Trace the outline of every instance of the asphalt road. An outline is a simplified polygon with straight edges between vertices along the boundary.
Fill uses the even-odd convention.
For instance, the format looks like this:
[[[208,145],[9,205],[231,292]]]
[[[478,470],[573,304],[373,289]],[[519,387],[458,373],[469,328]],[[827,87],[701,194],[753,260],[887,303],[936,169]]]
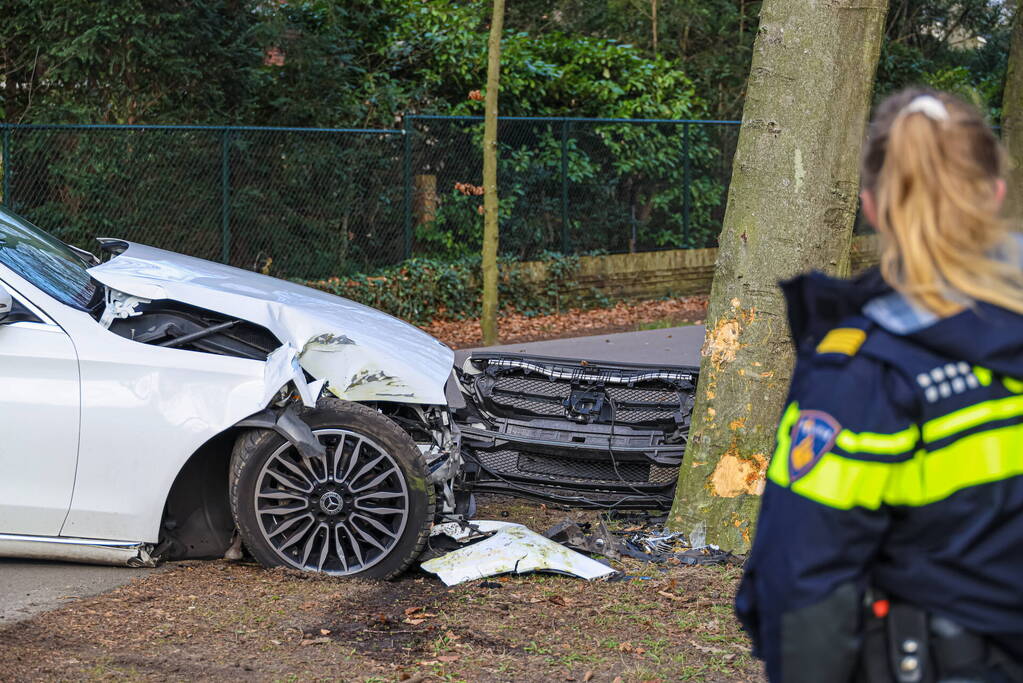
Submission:
[[[628,362],[673,365],[699,365],[699,355],[704,336],[704,328],[701,324],[690,326],[534,342],[488,347],[486,351],[522,352],[537,355],[599,361]],[[456,354],[456,363],[460,365],[472,350],[458,350]]]
[[[28,618],[37,613],[58,607],[69,600],[96,595],[118,587],[152,570],[68,564],[55,562],[9,560],[0,558],[0,627]]]
[[[0,559],[0,627],[28,618],[37,613],[56,608],[70,600],[100,594],[128,583],[135,578],[156,570],[104,567],[51,562]],[[537,355],[578,359],[677,365],[698,365],[704,330],[702,326],[682,327],[489,347],[488,351],[522,352]],[[471,351],[456,351],[456,362],[460,364]]]

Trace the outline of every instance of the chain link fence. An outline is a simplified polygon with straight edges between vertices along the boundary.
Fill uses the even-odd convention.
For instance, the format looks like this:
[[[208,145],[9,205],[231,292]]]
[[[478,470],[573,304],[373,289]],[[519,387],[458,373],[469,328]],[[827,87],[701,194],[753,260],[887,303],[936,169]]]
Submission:
[[[283,277],[316,279],[377,270],[415,256],[450,260],[480,253],[482,228],[482,118],[407,116],[402,130],[310,129],[252,127],[30,125],[0,124],[3,204],[71,244],[92,250],[96,236],[119,237]],[[738,131],[737,122],[508,118],[499,123],[499,192],[501,199],[501,253],[529,260],[545,253],[621,252],[714,246],[720,226]]]
[[[500,242],[503,254],[524,259],[534,258],[545,252],[622,252],[715,246],[721,223],[738,131],[737,122],[713,122],[591,119],[510,118],[501,120],[498,127],[499,152]],[[418,117],[409,119],[414,196],[412,216],[415,250],[445,254],[476,253],[481,245],[482,118]]]

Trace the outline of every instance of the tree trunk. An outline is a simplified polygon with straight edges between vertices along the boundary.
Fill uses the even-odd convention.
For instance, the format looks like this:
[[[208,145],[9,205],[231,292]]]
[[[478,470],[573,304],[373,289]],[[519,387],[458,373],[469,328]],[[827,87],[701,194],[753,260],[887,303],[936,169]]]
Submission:
[[[651,0],[651,21],[652,43],[652,51],[655,58],[657,57],[658,49],[658,20],[657,16],[658,4],[658,0]]]
[[[847,275],[852,231],[857,201],[859,153],[867,119],[888,0],[837,0],[827,1],[765,0],[762,8],[713,283],[692,430],[669,522],[671,527],[735,552],[746,552],[752,537],[779,414],[787,391],[793,357],[784,303],[777,281],[814,268]]]
[[[1014,20],[1003,101],[1002,122],[1002,137],[1008,150],[1012,167],[1010,171],[1006,201],[1006,213],[1017,230],[1023,230],[1023,3],[1018,3]]]
[[[482,266],[483,294],[481,319],[482,341],[485,346],[497,344],[498,276],[497,257],[499,237],[497,181],[497,157],[498,99],[501,41],[504,13],[504,0],[494,0],[493,13],[488,44],[488,67],[485,100],[485,123],[483,143],[483,173],[485,217],[482,250]]]
[[[414,222],[417,227],[426,226],[435,220],[438,202],[437,187],[437,176],[432,174],[416,174],[413,180],[413,208]]]

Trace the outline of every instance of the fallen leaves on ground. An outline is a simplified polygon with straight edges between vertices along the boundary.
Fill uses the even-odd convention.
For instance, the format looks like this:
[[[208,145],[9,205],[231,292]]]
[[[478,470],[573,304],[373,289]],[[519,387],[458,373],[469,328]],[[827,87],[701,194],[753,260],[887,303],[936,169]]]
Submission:
[[[706,314],[707,297],[680,297],[670,299],[627,303],[621,302],[609,308],[573,309],[555,314],[532,316],[506,310],[499,318],[500,343],[512,343],[632,331],[649,324],[670,325],[700,323]],[[454,348],[476,347],[482,344],[479,319],[460,320],[436,320],[422,327],[425,331]]]
[[[625,567],[632,580],[588,582],[557,575],[500,576],[504,591],[481,590],[477,581],[449,588],[413,570],[395,581],[351,580],[221,561],[178,563],[104,595],[83,599],[0,630],[0,667],[4,680],[232,680],[261,681],[338,679],[362,683],[477,681],[631,683],[680,681],[762,681],[761,667],[749,654],[749,644],[733,615],[732,596],[742,571],[736,567],[670,567],[632,561]],[[507,518],[543,530],[568,514],[583,520],[596,512],[544,509],[527,502],[480,498],[480,518]],[[683,604],[665,599],[661,592],[691,596],[694,601]],[[408,618],[424,619],[420,624],[401,623]]]

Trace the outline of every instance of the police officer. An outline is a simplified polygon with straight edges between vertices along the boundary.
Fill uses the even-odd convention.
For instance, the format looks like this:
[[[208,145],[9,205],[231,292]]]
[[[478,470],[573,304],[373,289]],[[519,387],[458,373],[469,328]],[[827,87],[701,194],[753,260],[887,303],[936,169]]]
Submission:
[[[1023,273],[1019,244],[998,215],[1005,192],[1003,150],[981,116],[970,105],[942,92],[913,88],[890,97],[880,107],[871,126],[862,169],[862,209],[881,239],[881,266],[850,282],[812,273],[783,284],[798,359],[787,404],[782,415],[756,535],[735,606],[772,681],[1023,681]]]

